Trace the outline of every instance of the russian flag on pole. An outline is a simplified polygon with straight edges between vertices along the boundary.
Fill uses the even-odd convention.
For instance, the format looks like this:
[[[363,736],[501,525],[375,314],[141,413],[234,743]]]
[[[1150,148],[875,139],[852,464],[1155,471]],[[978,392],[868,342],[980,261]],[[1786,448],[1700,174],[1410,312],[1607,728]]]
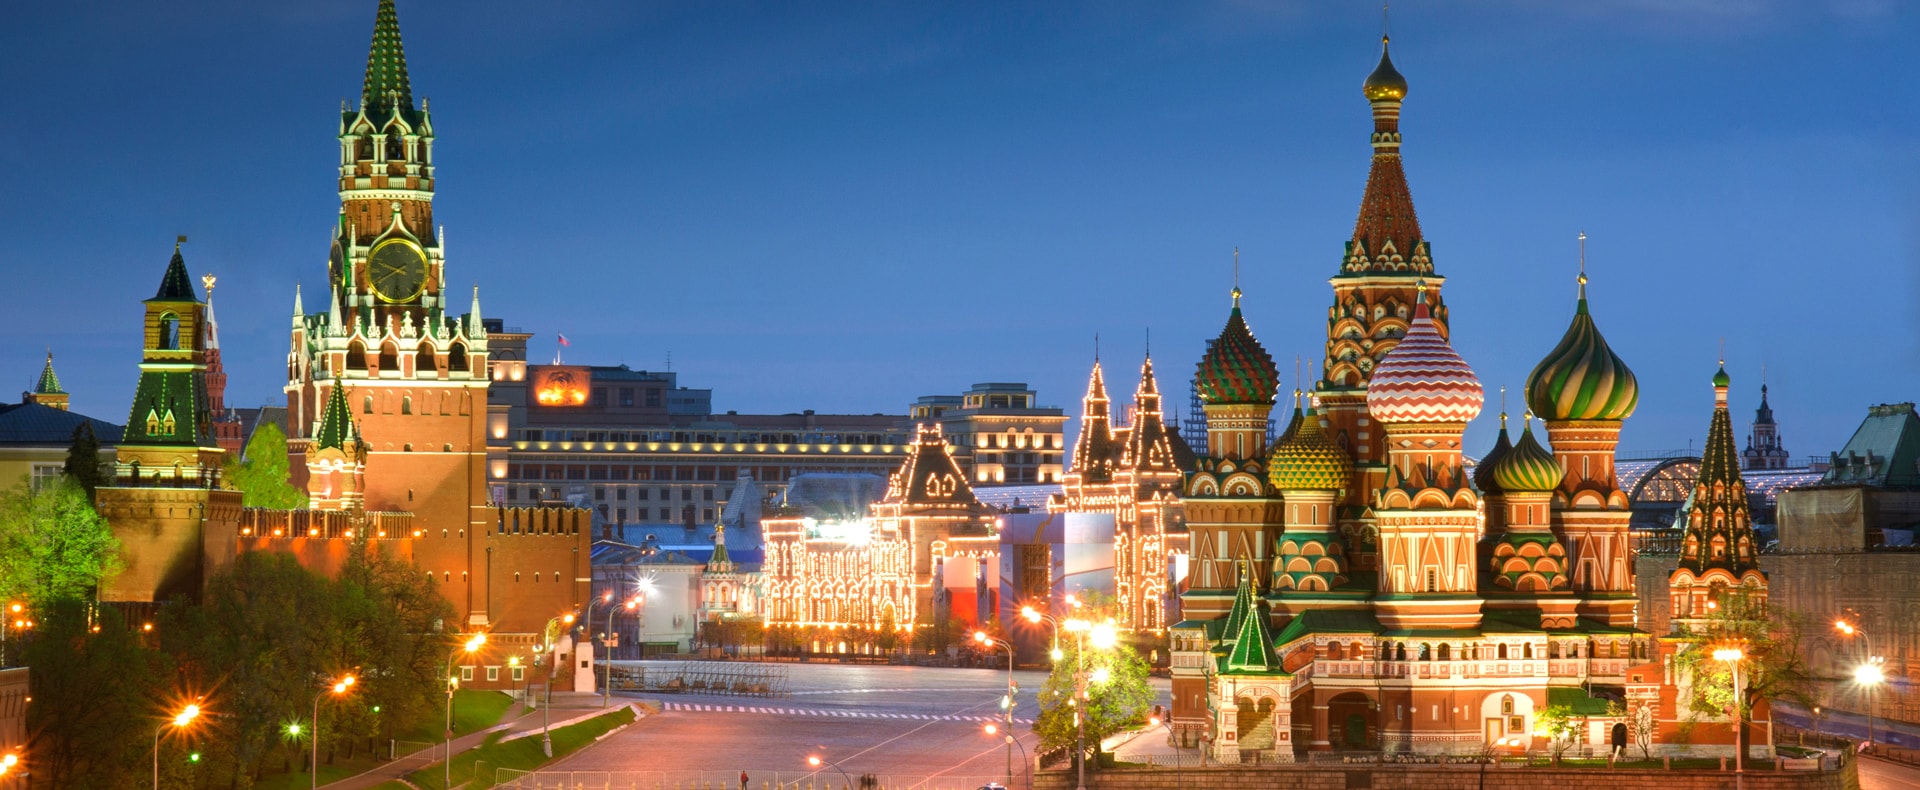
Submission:
[[[559,345],[563,347],[570,347],[570,342],[563,334],[559,334],[557,337]]]

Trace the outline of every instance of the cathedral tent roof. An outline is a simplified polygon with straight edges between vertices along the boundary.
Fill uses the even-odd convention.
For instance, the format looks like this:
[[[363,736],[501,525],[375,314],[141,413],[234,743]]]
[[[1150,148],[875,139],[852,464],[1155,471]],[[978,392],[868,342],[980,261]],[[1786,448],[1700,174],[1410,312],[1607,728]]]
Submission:
[[[391,110],[397,107],[403,111],[413,110],[413,102],[394,0],[380,0],[362,93],[362,107],[369,118],[377,122],[390,114]]]
[[[53,365],[53,357],[50,351],[46,355],[45,365],[32,391],[37,394],[64,394]]]
[[[147,301],[171,301],[198,302],[179,247],[177,244],[164,274],[162,282],[154,297]]]

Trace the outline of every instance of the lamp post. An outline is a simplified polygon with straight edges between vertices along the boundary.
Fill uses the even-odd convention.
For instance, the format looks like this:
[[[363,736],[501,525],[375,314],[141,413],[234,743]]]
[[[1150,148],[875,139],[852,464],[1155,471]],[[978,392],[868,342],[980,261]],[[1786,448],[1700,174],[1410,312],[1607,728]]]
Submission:
[[[1006,651],[1008,659],[1007,692],[1003,702],[1004,715],[1007,731],[1010,736],[1013,731],[1013,712],[1017,690],[1013,678],[1014,650],[1010,642],[993,638],[983,631],[976,631],[974,635],[975,641],[992,649],[1002,648]],[[1007,785],[1011,786],[1013,781],[1012,748],[1010,741],[1006,756]]]
[[[593,638],[591,632],[592,615],[594,606],[600,603],[610,603],[613,596],[613,590],[608,590],[599,597],[594,599],[590,599],[580,625],[581,631],[587,640],[589,659],[593,656]]]
[[[1027,779],[1026,786],[1031,790],[1033,784],[1032,775],[1032,762],[1024,749],[1024,744],[1018,741],[1011,728],[1003,736],[1010,750],[1015,746],[1019,747],[1025,767]],[[990,736],[999,734],[997,725],[989,723],[984,726],[984,732]],[[1011,787],[1011,774],[1008,787]]]
[[[477,633],[449,653],[445,666],[446,676],[446,719],[445,742],[446,752],[443,764],[443,787],[451,787],[450,775],[451,757],[451,741],[453,733],[453,726],[451,718],[451,708],[457,681],[452,675],[452,663],[455,657],[463,652],[472,654],[485,644],[486,637],[485,633]]]
[[[1870,749],[1874,741],[1874,703],[1873,688],[1886,679],[1881,667],[1882,659],[1873,654],[1870,634],[1849,620],[1843,618],[1835,620],[1835,628],[1845,636],[1852,637],[1858,636],[1864,649],[1864,660],[1854,671],[1855,682],[1862,687],[1868,705],[1866,744]]]
[[[1178,735],[1171,726],[1170,718],[1165,719],[1155,716],[1149,718],[1150,725],[1161,727],[1169,733],[1169,742],[1176,750],[1176,757],[1181,747],[1178,741]],[[1201,767],[1204,767],[1205,755],[1204,748],[1198,750]],[[1180,769],[1179,761],[1176,760],[1176,772]]]
[[[604,670],[605,681],[603,692],[603,708],[610,707],[611,675],[611,663],[614,638],[613,633],[613,622],[614,616],[620,609],[610,608],[607,615],[607,626],[603,641],[606,654],[606,666]],[[624,607],[629,612],[636,610],[639,604],[640,596],[636,596],[626,601]]]
[[[316,694],[313,707],[312,724],[312,747],[310,767],[310,788],[317,789],[317,773],[318,749],[320,737],[320,730],[318,724],[318,708],[324,695]],[[332,693],[338,696],[342,696],[356,683],[356,678],[351,675],[347,675],[331,686]]]
[[[1733,680],[1733,697],[1732,704],[1735,724],[1736,774],[1744,773],[1744,722],[1742,706],[1742,667],[1745,653],[1738,647],[1726,647],[1713,650],[1713,658],[1728,664],[1732,672]]]
[[[1855,668],[1854,675],[1855,682],[1861,686],[1867,699],[1867,744],[1870,749],[1874,741],[1874,688],[1886,680],[1879,657],[1875,657]]]
[[[158,790],[159,786],[158,750],[161,736],[165,733],[169,726],[179,729],[189,726],[199,715],[201,711],[197,704],[191,704],[186,706],[171,719],[164,723],[157,729],[154,743],[153,756],[153,784],[154,790]]]
[[[841,774],[846,783],[846,787],[850,790],[854,784],[851,779],[842,768],[835,763],[824,760],[817,756],[810,756],[806,759],[809,766],[817,770],[820,766],[825,765],[833,768]]]
[[[509,681],[515,697],[522,697],[521,690],[522,692],[521,684],[523,675],[519,672],[521,661],[518,655],[513,655],[508,658],[509,673]]]
[[[1044,621],[1050,626],[1052,635],[1052,645],[1050,653],[1050,657],[1056,661],[1063,657],[1059,647],[1059,623],[1054,617],[1031,606],[1024,606],[1021,613],[1023,617],[1031,623],[1038,624]]]
[[[1076,636],[1075,701],[1075,710],[1077,765],[1077,790],[1085,790],[1085,726],[1090,710],[1089,682],[1104,683],[1108,675],[1104,668],[1089,674],[1085,665],[1085,650],[1090,632],[1095,647],[1103,650],[1113,647],[1118,638],[1111,621],[1096,625],[1086,620],[1074,618],[1063,622],[1062,627]],[[1070,603],[1078,603],[1069,598]]]

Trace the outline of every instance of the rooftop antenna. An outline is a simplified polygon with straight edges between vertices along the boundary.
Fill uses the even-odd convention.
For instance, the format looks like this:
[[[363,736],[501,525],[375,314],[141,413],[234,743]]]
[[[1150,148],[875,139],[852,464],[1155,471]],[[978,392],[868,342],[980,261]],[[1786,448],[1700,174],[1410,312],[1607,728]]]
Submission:
[[[672,353],[670,350],[666,352],[666,368],[668,372],[671,372],[673,367],[672,357]]]

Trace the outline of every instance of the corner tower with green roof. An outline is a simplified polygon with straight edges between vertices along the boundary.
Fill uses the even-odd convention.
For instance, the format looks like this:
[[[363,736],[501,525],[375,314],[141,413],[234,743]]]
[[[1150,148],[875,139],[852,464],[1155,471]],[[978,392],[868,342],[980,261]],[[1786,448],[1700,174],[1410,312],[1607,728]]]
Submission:
[[[154,296],[144,301],[140,371],[124,433],[117,447],[115,480],[96,490],[96,506],[118,539],[124,572],[102,584],[99,600],[115,602],[151,602],[198,595],[206,570],[203,542],[209,522],[231,523],[239,516],[239,492],[219,490],[224,453],[214,436],[206,386],[205,304],[196,294],[177,243]]]
[[[64,411],[69,409],[69,395],[62,388],[54,368],[52,351],[48,350],[43,368],[32,389],[23,394],[23,402],[37,404]]]

